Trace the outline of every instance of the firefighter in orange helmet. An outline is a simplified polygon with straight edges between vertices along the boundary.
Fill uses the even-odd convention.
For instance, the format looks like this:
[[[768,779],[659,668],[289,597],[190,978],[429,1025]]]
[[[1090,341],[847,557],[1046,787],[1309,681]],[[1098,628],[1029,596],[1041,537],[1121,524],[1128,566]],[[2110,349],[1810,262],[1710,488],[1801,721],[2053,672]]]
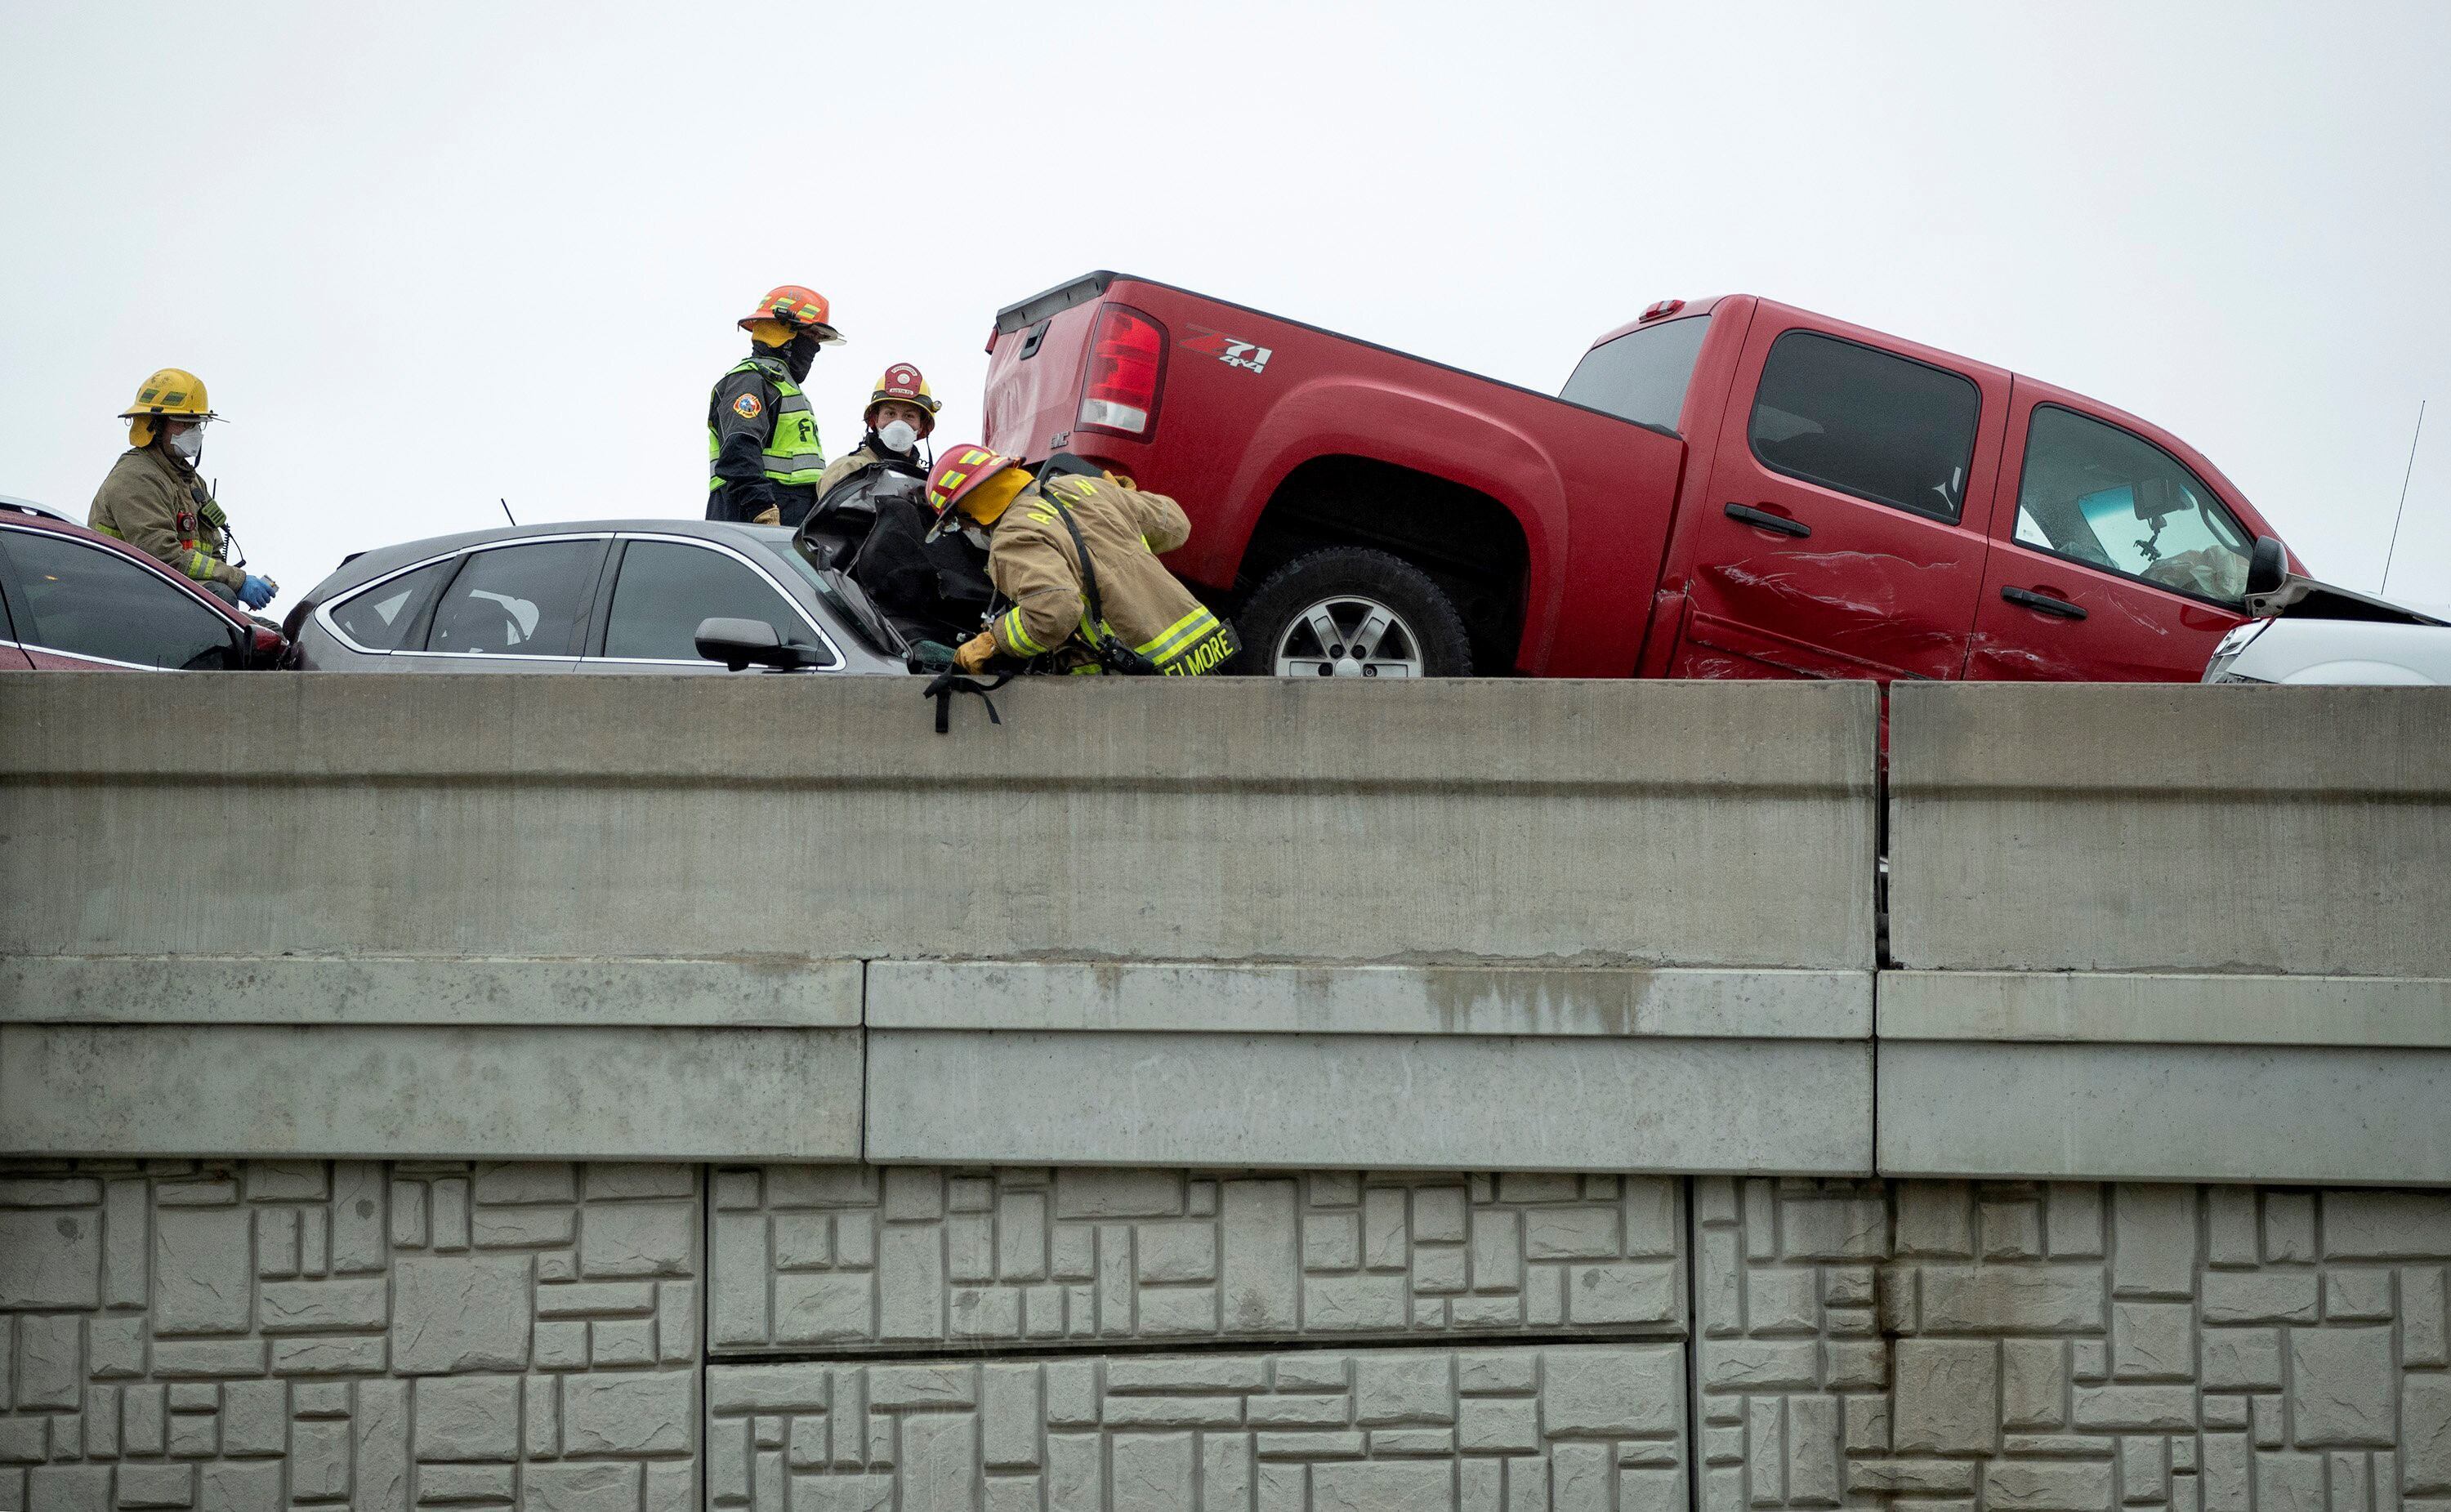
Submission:
[[[710,476],[707,519],[797,525],[814,501],[826,466],[816,423],[801,387],[819,346],[845,340],[830,322],[830,307],[824,296],[801,285],[781,285],[770,291],[754,310],[736,323],[752,336],[751,353],[724,375],[711,394],[708,420]]]
[[[816,485],[816,498],[823,499],[838,485],[873,468],[885,467],[925,481],[930,463],[921,458],[920,447],[931,434],[941,407],[921,372],[910,363],[896,363],[879,376],[862,418],[866,430],[859,444],[829,465]]]

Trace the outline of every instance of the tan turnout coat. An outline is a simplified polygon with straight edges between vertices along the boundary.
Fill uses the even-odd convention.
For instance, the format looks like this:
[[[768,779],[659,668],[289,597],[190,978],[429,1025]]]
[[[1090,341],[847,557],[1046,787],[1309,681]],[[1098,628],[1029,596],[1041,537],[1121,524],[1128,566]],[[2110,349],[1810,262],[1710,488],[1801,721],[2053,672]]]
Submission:
[[[221,582],[233,589],[243,587],[246,573],[224,560],[228,548],[222,530],[199,514],[206,498],[193,471],[179,463],[160,443],[127,449],[118,460],[98,491],[89,509],[88,527],[122,540],[193,580]]]
[[[1191,533],[1186,514],[1171,498],[1124,486],[1112,479],[1069,476],[1028,484],[996,521],[990,540],[988,574],[1011,606],[995,617],[991,628],[999,653],[1024,658],[1064,649],[1075,664],[1088,662],[1088,645],[1082,638],[1087,605],[1074,540],[1044,491],[1051,491],[1069,509],[1093,559],[1106,622],[1123,642],[1160,663],[1219,629],[1215,617],[1158,561],[1158,554],[1177,548]]]

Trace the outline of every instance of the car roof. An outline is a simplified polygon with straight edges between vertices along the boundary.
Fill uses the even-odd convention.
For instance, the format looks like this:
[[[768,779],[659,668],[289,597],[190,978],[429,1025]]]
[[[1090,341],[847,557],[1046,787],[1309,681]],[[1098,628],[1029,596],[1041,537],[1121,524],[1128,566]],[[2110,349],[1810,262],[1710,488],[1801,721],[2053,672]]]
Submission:
[[[0,495],[0,508],[13,513],[69,523],[76,523],[70,517],[59,510],[33,501],[14,496]]]
[[[565,536],[646,532],[756,545],[773,554],[784,554],[794,533],[791,528],[682,518],[653,517],[545,521],[518,526],[504,525],[395,543],[356,553],[317,584],[309,594],[317,598],[414,562],[477,546]]]

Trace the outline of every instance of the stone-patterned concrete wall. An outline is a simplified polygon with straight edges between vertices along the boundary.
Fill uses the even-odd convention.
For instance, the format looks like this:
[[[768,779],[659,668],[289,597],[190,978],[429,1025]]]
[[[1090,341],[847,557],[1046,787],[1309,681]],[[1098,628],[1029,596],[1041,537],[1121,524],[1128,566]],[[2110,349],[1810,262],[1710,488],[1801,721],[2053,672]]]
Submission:
[[[1685,1346],[1663,1343],[1458,1349],[1443,1345],[1375,1351],[1127,1356],[1001,1364],[946,1363],[716,1366],[710,1370],[709,1490],[714,1506],[824,1512],[838,1508],[984,1508],[988,1512],[1415,1512],[1446,1507],[1535,1512],[1677,1512],[1684,1508]]]
[[[1698,1179],[1686,1183],[1596,1176],[382,1163],[0,1162],[0,1508],[512,1505],[625,1512],[697,1507],[1111,1508],[1614,1507],[1638,1512],[1849,1508],[1889,1502],[1913,1512],[2451,1512],[2451,1193],[2360,1189]]]
[[[1560,1174],[1234,1173],[1159,1170],[774,1166],[718,1171],[714,1178],[712,1346],[716,1355],[785,1348],[871,1352],[938,1341],[1282,1340],[1522,1331],[1682,1334],[1685,1314],[1680,1182],[1657,1178]]]
[[[1707,1178],[1695,1182],[1696,1299],[1703,1500],[1707,1512],[1739,1512],[1751,1506],[1835,1506],[1841,1502],[1843,1444],[1863,1442],[1887,1417],[1888,1350],[1876,1313],[1877,1263],[1887,1252],[1890,1215],[1879,1185]]]
[[[697,1502],[700,1195],[692,1167],[147,1161],[0,1165],[0,1508],[337,1506],[391,1510],[438,1502],[607,1512],[681,1512]]]
[[[1701,1182],[1696,1188],[1704,1511],[1854,1505],[1892,1496],[1903,1505],[2027,1512],[2105,1512],[2123,1506],[2182,1512],[2451,1512],[2451,1351],[2446,1351],[2445,1262],[2451,1262],[2451,1195],[2389,1191],[2071,1184]]]

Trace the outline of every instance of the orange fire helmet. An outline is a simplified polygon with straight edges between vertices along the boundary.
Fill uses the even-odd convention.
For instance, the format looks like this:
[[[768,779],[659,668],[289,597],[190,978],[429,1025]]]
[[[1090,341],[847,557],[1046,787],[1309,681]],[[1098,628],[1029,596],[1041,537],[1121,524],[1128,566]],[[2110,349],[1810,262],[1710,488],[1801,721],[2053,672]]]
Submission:
[[[767,292],[756,309],[737,322],[740,328],[749,329],[755,321],[773,320],[812,335],[822,344],[840,344],[846,339],[830,324],[830,304],[823,295],[802,285],[780,285]]]

